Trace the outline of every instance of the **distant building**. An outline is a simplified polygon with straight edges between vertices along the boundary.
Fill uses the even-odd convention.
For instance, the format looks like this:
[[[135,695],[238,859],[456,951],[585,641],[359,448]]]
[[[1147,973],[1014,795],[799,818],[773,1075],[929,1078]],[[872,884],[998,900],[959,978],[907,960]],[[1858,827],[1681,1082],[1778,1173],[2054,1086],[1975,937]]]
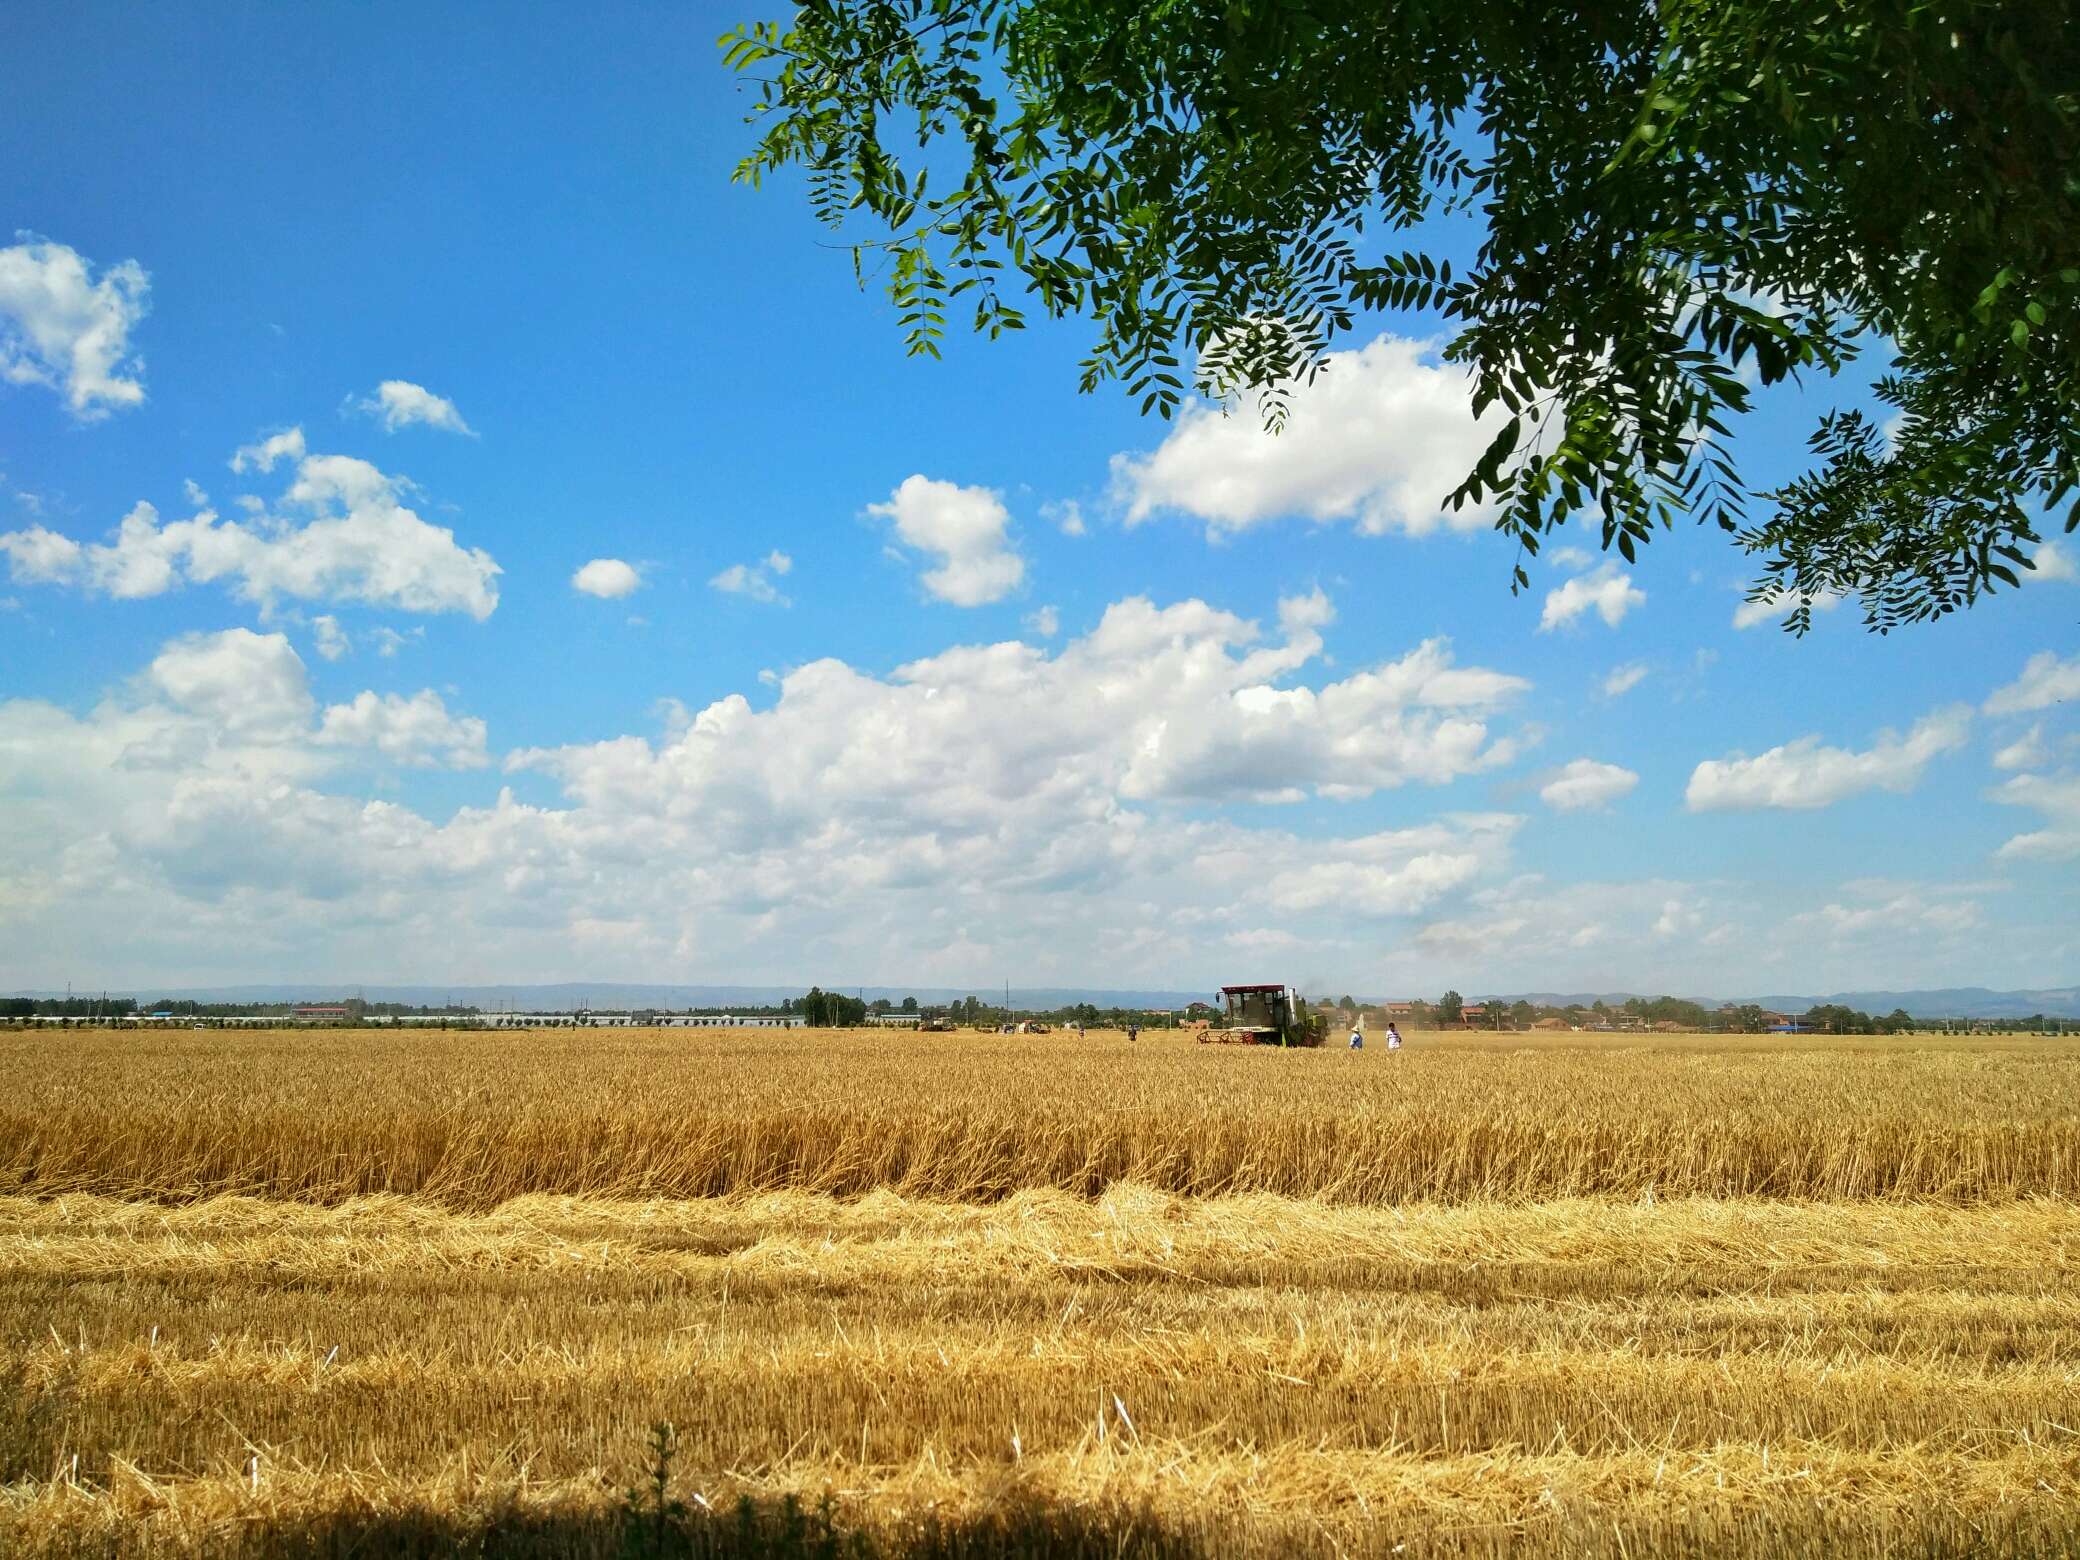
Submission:
[[[316,1021],[345,1020],[353,1013],[347,1004],[310,1004],[294,1006],[292,1016],[299,1021]]]
[[[479,1014],[476,1023],[496,1029],[587,1028],[620,1027],[675,1028],[801,1028],[806,1024],[802,1017],[790,1015],[700,1015],[666,1014],[642,1017],[633,1014],[553,1013],[528,1013],[511,1012]]]

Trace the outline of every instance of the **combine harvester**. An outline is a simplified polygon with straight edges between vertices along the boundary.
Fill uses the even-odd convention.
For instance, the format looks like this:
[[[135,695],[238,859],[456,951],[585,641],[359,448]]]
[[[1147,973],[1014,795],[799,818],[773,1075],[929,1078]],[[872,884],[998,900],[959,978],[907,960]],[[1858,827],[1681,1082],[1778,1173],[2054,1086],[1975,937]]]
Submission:
[[[1326,1020],[1311,1010],[1295,988],[1275,983],[1225,986],[1221,988],[1222,1016],[1218,1027],[1209,1027],[1198,1035],[1201,1043],[1320,1047],[1326,1038]]]

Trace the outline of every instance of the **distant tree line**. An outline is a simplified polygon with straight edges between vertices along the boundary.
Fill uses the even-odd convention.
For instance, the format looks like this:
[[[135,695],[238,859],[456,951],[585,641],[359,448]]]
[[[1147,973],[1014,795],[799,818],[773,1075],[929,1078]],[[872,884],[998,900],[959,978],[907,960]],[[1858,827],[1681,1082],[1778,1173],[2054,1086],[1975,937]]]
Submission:
[[[842,1027],[864,1024],[868,1013],[868,1004],[862,999],[834,992],[824,992],[820,987],[812,986],[811,990],[792,1005],[792,1011],[800,1015],[808,1027]]]

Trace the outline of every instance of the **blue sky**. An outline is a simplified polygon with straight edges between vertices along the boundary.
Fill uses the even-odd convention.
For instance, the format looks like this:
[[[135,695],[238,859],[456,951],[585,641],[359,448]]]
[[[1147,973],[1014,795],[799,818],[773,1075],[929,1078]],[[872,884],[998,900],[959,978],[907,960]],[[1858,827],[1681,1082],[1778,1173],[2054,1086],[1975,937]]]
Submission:
[[[1484,442],[1422,319],[1369,320],[1276,442],[1243,415],[1143,421],[1123,396],[1075,394],[1078,322],[996,344],[955,336],[943,364],[905,359],[895,322],[783,180],[759,194],[729,184],[748,104],[713,49],[737,14],[604,5],[576,24],[550,9],[10,7],[0,23],[0,591],[0,987],[283,979],[486,981],[581,979],[1168,985],[1279,977],[1375,994],[1608,986],[1709,994],[2075,980],[2080,811],[2080,550],[2063,538],[2024,587],[1961,617],[1875,639],[1843,602],[1802,642],[1737,618],[1748,567],[1716,532],[1665,535],[1633,566],[1563,550],[1513,599],[1507,550],[1435,505]],[[1740,433],[1752,480],[1795,471],[1813,414],[1858,392],[1845,383],[1771,395]]]

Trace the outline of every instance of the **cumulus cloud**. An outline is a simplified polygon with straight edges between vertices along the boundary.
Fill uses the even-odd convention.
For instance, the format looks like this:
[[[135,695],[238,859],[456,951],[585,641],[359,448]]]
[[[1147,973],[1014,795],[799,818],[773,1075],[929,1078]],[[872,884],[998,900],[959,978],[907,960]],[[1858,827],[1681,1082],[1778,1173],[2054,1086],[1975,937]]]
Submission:
[[[740,697],[711,706],[687,730],[736,730],[746,720],[792,758],[772,782],[782,796],[802,790],[801,765],[874,770],[873,791],[930,796],[945,789],[927,782],[954,746],[975,752],[974,783],[1017,791],[1008,769],[1068,777],[1062,766],[1075,766],[1121,797],[1135,801],[1233,798],[1288,802],[1311,794],[1350,798],[1413,782],[1439,783],[1509,761],[1517,743],[1493,736],[1488,723],[1529,687],[1520,678],[1456,665],[1444,640],[1427,641],[1398,659],[1316,687],[1278,685],[1319,655],[1330,603],[1317,593],[1281,602],[1281,639],[1265,644],[1259,626],[1196,601],[1160,609],[1143,597],[1114,604],[1094,630],[1053,656],[1022,642],[960,647],[902,667],[885,683],[835,661],[816,661],[781,678],[779,710],[755,717]],[[584,748],[530,756],[526,761],[568,775],[624,750]],[[861,727],[884,735],[890,751],[850,750]],[[833,737],[816,738],[812,729],[828,724]]]
[[[393,379],[382,382],[374,395],[352,402],[353,409],[380,421],[386,432],[393,433],[404,427],[417,424],[472,437],[474,433],[451,401],[411,382]]]
[[[123,517],[109,541],[82,544],[39,525],[0,535],[0,550],[18,582],[72,586],[124,600],[158,596],[180,585],[225,582],[243,598],[271,611],[279,599],[358,602],[412,612],[465,611],[481,622],[496,608],[499,567],[483,549],[462,548],[450,529],[427,523],[403,501],[407,484],[356,458],[303,453],[301,433],[292,429],[246,449],[233,461],[237,469],[269,470],[279,460],[295,460],[295,476],[275,511],[261,503],[247,521],[225,521],[209,506],[163,526],[155,506],[141,502]]]
[[[318,711],[304,663],[284,634],[235,629],[185,635],[165,645],[141,679],[153,702],[129,712],[132,718],[173,713],[192,718],[214,743],[226,750],[263,744],[280,748],[366,750],[408,767],[476,768],[488,764],[485,722],[475,717],[451,715],[438,693],[427,688],[409,696],[364,690],[347,702]]]
[[[308,451],[301,426],[295,426],[267,436],[235,451],[229,463],[230,470],[241,474],[250,471],[271,472],[277,463],[284,460],[294,463],[301,462]]]
[[[2029,713],[2042,710],[2080,697],[2080,655],[2063,660],[2049,650],[2030,656],[2018,680],[1995,691],[1984,703],[1985,714],[1995,716]]]
[[[329,661],[337,661],[351,651],[351,640],[334,615],[320,615],[312,619],[314,645],[319,655]]]
[[[1255,403],[1227,410],[1197,402],[1186,404],[1163,443],[1151,452],[1114,456],[1111,477],[1130,526],[1172,512],[1203,522],[1210,534],[1232,533],[1284,518],[1352,522],[1361,533],[1424,535],[1442,527],[1462,532],[1484,527],[1489,515],[1472,507],[1448,512],[1443,502],[1478,460],[1502,418],[1497,408],[1478,421],[1472,416],[1470,379],[1462,369],[1439,362],[1430,343],[1383,335],[1360,349],[1329,354],[1319,377],[1289,394],[1290,419],[1276,436],[1265,431]]]
[[[1978,902],[1915,889],[1882,897],[1867,897],[1861,902],[1829,902],[1790,917],[1787,926],[1794,934],[1840,941],[1882,934],[1887,937],[1945,935],[1969,931],[1981,925],[1983,914]]]
[[[1563,766],[1539,791],[1540,798],[1550,807],[1561,812],[1604,808],[1616,799],[1630,793],[1638,783],[1638,774],[1620,766],[1580,757]]]
[[[603,599],[614,599],[626,597],[638,589],[642,582],[639,570],[619,558],[595,558],[574,571],[570,584],[578,592]]]
[[[1073,537],[1087,536],[1088,527],[1079,502],[1074,500],[1043,503],[1040,510],[1042,517],[1053,522],[1063,535]]]
[[[2045,828],[2011,837],[1998,849],[1997,856],[2007,860],[2065,861],[2080,858],[2080,775],[2066,774],[2051,776],[2024,774],[2013,777],[1989,793],[1996,802],[2035,809],[2044,815]]]
[[[146,673],[149,683],[171,706],[200,717],[221,731],[236,736],[288,736],[307,720],[314,706],[303,663],[284,635],[236,628],[219,632],[190,634],[167,644]]]
[[[765,709],[736,694],[667,714],[663,733],[512,753],[507,764],[557,788],[550,805],[500,792],[441,817],[341,793],[330,777],[350,763],[476,765],[484,735],[433,695],[368,694],[318,710],[285,637],[240,631],[174,647],[128,692],[80,715],[34,701],[0,702],[0,807],[18,827],[0,832],[0,972],[52,958],[83,927],[120,912],[133,958],[198,970],[373,959],[393,970],[418,958],[633,975],[661,964],[793,979],[799,967],[885,968],[893,957],[919,982],[969,981],[1015,957],[1033,981],[1087,980],[1096,960],[1126,979],[1182,974],[1230,935],[1273,923],[1312,943],[1420,915],[1502,871],[1519,819],[1455,811],[1339,830],[1210,816],[1206,801],[1341,796],[1444,783],[1501,761],[1522,680],[1457,661],[1439,640],[1332,677],[1320,671],[1330,603],[1312,592],[1284,602],[1274,631],[1200,602],[1121,601],[1056,652],[1015,641],[958,645],[882,674],[823,659],[780,676]]]
[[[70,582],[80,569],[84,551],[78,543],[39,524],[20,531],[0,533],[0,550],[8,559],[11,577],[17,584],[58,584]]]
[[[1653,936],[1665,940],[1695,934],[1705,917],[1697,909],[1680,899],[1672,898],[1665,900],[1652,928]]]
[[[1632,690],[1650,674],[1650,668],[1646,662],[1636,661],[1623,664],[1614,668],[1606,675],[1601,684],[1601,691],[1606,698],[1617,698]]]
[[[2030,769],[2050,762],[2050,750],[2044,739],[2044,729],[2041,721],[2032,725],[2022,736],[1998,749],[1993,756],[1994,767],[2005,770]]]
[[[1637,588],[1616,562],[1608,562],[1589,573],[1571,579],[1547,593],[1539,626],[1542,632],[1566,625],[1593,609],[1608,627],[1616,628],[1631,610],[1646,603],[1646,594]]]
[[[896,488],[887,502],[868,506],[868,513],[891,521],[894,534],[901,546],[940,560],[922,575],[922,582],[931,596],[957,606],[974,607],[998,601],[1020,586],[1026,563],[1007,538],[1009,515],[997,494],[983,487],[966,487],[913,474]]]
[[[2035,579],[2046,582],[2080,582],[2080,567],[2062,545],[2053,541],[2045,541],[2032,556]]]
[[[1826,591],[1815,592],[1801,599],[1798,593],[1781,589],[1770,591],[1756,600],[1742,602],[1734,611],[1731,621],[1735,630],[1745,630],[1767,623],[1780,622],[1805,599],[1815,613],[1831,612],[1846,599],[1843,594]]]
[[[59,392],[74,417],[87,422],[144,401],[143,366],[131,349],[129,334],[148,311],[149,278],[134,259],[105,268],[96,280],[90,262],[68,246],[22,235],[23,241],[0,250],[0,380],[19,385],[41,385]]]
[[[774,577],[785,577],[792,569],[793,559],[783,551],[775,550],[758,563],[733,565],[721,571],[709,580],[710,587],[723,593],[742,595],[756,601],[785,606],[791,604],[774,583]]]
[[[1930,760],[1963,747],[1970,724],[1970,709],[1961,705],[1935,711],[1917,721],[1904,738],[1883,732],[1870,749],[1860,752],[1823,745],[1819,736],[1809,736],[1752,757],[1743,755],[1697,764],[1686,790],[1686,804],[1691,811],[1764,808],[1807,809],[1824,807],[1872,789],[1904,794],[1914,788]]]
[[[1051,605],[1044,605],[1024,617],[1023,623],[1032,632],[1043,638],[1053,639],[1060,630],[1059,610]]]
[[[314,740],[321,746],[369,749],[408,767],[483,768],[490,762],[485,746],[487,727],[480,718],[451,715],[438,693],[428,689],[409,696],[364,690],[348,703],[327,707]]]
[[[1493,967],[1498,949],[1508,949],[1512,958],[1572,966],[1584,959],[1610,958],[1603,950],[1619,950],[1626,965],[1637,967],[1643,946],[1695,930],[1706,920],[1712,904],[1697,886],[1676,880],[1555,884],[1533,874],[1471,890],[1450,914],[1419,926],[1406,949],[1388,960],[1387,979],[1407,978],[1410,992],[1434,990],[1438,980],[1465,980],[1468,972]]]

